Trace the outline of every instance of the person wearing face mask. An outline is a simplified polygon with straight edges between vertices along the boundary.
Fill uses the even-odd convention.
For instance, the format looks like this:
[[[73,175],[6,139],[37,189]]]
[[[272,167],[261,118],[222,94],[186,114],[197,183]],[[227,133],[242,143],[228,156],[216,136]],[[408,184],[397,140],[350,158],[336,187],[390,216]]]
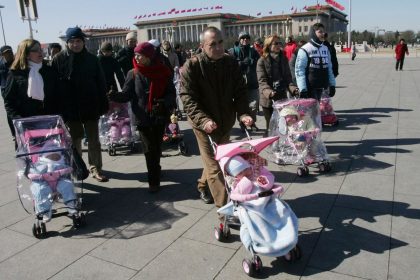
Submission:
[[[76,148],[80,156],[82,155],[82,142],[85,132],[88,142],[88,160],[91,176],[99,182],[105,182],[109,180],[102,172],[102,162],[101,145],[99,141],[99,134],[98,125],[99,117],[107,112],[109,108],[108,100],[106,96],[106,87],[105,76],[99,61],[95,55],[88,52],[85,46],[85,35],[79,27],[72,27],[67,29],[66,34],[66,49],[57,54],[53,59],[52,66],[58,75],[60,89],[59,93],[60,103],[60,113],[69,129],[73,144]]]
[[[43,58],[43,53],[39,42],[32,39],[25,39],[19,44],[15,59],[11,66],[4,92],[4,102],[7,115],[12,119],[47,114],[52,114],[56,113],[57,103],[56,94],[58,90],[58,81],[55,73]]]
[[[135,55],[132,63],[134,68],[127,73],[127,77],[121,92],[111,91],[108,93],[108,97],[111,101],[124,103],[130,101],[131,103],[132,111],[136,118],[137,126],[141,138],[142,148],[144,152],[148,174],[149,192],[153,193],[160,191],[160,180],[161,168],[160,164],[161,150],[161,146],[166,123],[170,116],[170,112],[176,107],[176,93],[174,85],[172,82],[172,71],[163,61],[160,55],[157,54],[153,45],[148,42],[144,42],[137,45],[134,50]]]
[[[335,87],[336,83],[332,68],[331,57],[328,47],[324,43],[325,40],[324,35],[325,34],[324,25],[320,23],[316,23],[311,27],[310,34],[310,41],[300,48],[297,55],[295,67],[296,82],[301,94],[301,97],[312,98],[320,100],[323,91],[329,88],[329,94],[331,98],[335,95]]]
[[[287,92],[293,95],[298,95],[298,88],[293,84],[290,70],[287,58],[282,50],[282,43],[277,35],[273,35],[266,38],[264,44],[262,57],[257,61],[257,75],[259,84],[260,100],[266,122],[266,134],[267,136],[270,119],[273,112],[273,101],[284,99],[288,97]]]
[[[221,31],[215,27],[211,26],[205,29],[200,37],[202,52],[187,60],[181,73],[181,83],[180,96],[184,106],[184,111],[187,115],[196,137],[204,167],[197,186],[201,199],[207,204],[214,202],[217,207],[221,207],[226,203],[227,195],[224,184],[223,174],[217,162],[214,158],[213,150],[208,137],[209,134],[215,143],[222,144],[229,142],[231,130],[235,123],[236,117],[247,127],[253,126],[253,120],[249,111],[246,85],[237,61],[232,57],[224,53],[223,40]]]

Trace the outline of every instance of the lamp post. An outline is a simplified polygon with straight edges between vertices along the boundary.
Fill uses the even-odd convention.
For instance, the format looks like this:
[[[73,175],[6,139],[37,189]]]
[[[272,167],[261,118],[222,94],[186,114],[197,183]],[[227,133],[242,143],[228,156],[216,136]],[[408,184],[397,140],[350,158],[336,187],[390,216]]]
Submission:
[[[2,17],[1,10],[2,8],[6,8],[4,7],[6,6],[0,5],[0,18],[2,29],[3,37],[4,41],[4,45],[8,44],[6,42],[6,41],[4,29]]]
[[[348,38],[348,47],[350,50],[351,46],[351,0],[349,0],[349,23]],[[351,54],[350,55],[351,57]]]

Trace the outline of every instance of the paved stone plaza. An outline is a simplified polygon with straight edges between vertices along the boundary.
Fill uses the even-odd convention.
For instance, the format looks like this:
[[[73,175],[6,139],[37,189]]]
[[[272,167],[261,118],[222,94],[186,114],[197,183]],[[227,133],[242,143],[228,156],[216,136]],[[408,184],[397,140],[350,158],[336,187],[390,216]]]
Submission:
[[[403,72],[395,71],[393,57],[373,57],[365,55],[352,60],[340,55],[340,72],[334,106],[340,120],[339,128],[325,128],[323,136],[333,162],[333,172],[319,175],[316,169],[310,169],[311,174],[305,178],[296,177],[296,166],[278,166],[270,163],[269,168],[286,188],[283,198],[288,202],[299,218],[299,242],[303,251],[303,257],[298,263],[290,264],[281,259],[262,257],[263,267],[259,279],[419,279],[420,271],[420,116],[420,58],[407,57]],[[13,146],[5,119],[4,107],[1,103],[0,145],[0,279],[134,279],[248,279],[241,267],[242,258],[249,256],[239,240],[238,231],[232,229],[232,237],[226,244],[214,240],[213,227],[217,224],[216,207],[202,203],[196,190],[196,179],[201,175],[201,162],[195,140],[187,123],[181,122],[190,156],[170,156],[162,158],[163,176],[162,192],[149,195],[147,188],[144,156],[140,154],[111,157],[104,152],[104,168],[111,179],[107,184],[88,179],[84,184],[84,209],[87,213],[87,227],[73,231],[71,220],[64,216],[54,218],[47,226],[49,237],[40,241],[32,236],[31,229],[34,218],[23,210],[16,191],[16,171]],[[241,139],[240,129],[234,128],[232,140]],[[263,128],[263,116],[258,119],[258,126]]]

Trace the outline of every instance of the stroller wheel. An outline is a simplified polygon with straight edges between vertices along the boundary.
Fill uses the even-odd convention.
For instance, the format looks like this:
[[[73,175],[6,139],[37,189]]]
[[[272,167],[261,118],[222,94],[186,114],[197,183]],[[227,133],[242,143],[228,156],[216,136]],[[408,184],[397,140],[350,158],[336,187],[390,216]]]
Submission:
[[[85,226],[86,224],[86,217],[84,213],[81,213],[79,218],[80,220],[80,224],[81,226]]]
[[[337,118],[337,121],[332,125],[335,126],[339,126],[339,120]]]
[[[32,232],[34,237],[40,239],[41,237],[41,230],[40,226],[34,223],[32,228]]]
[[[251,277],[253,276],[255,271],[253,262],[250,261],[252,260],[247,259],[243,259],[242,264],[243,269],[246,274]]]
[[[309,173],[309,169],[306,165],[304,168],[305,170],[305,175],[308,175]]]
[[[294,262],[300,259],[302,255],[300,247],[297,244],[288,254],[284,256],[286,261],[290,262]]]
[[[319,172],[324,173],[326,171],[326,167],[325,163],[322,162],[318,164]]]
[[[72,216],[73,224],[74,228],[78,229],[78,228],[82,227],[85,223],[85,218],[84,214],[79,215],[77,214],[76,214]]]
[[[41,228],[40,226],[41,231],[41,235],[42,237],[46,237],[47,234],[46,225],[45,223],[41,223]]]
[[[297,175],[300,177],[302,177],[306,175],[306,172],[305,168],[301,167],[298,167],[297,170]]]
[[[330,162],[325,162],[325,166],[326,166],[325,172],[330,172],[332,170],[332,166],[331,166]]]
[[[257,273],[261,271],[262,267],[262,265],[263,265],[261,260],[259,256],[257,255],[254,256],[254,260],[253,264],[255,268],[255,270]]]

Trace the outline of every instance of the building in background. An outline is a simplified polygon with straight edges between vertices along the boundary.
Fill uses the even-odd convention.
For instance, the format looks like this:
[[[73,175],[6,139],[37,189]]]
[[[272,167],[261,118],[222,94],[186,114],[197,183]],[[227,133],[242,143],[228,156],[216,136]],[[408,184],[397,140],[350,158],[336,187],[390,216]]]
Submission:
[[[138,38],[139,42],[146,41],[151,39],[168,40],[173,43],[199,42],[199,35],[206,26],[214,26],[223,31],[225,38],[234,38],[243,30],[248,31],[252,37],[264,37],[267,35],[276,33],[282,37],[290,36],[299,37],[307,36],[311,26],[317,22],[323,23],[328,33],[346,32],[348,22],[344,13],[328,5],[306,7],[305,12],[298,12],[295,10],[292,14],[275,15],[263,17],[255,17],[237,14],[221,13],[161,19],[145,21],[139,21],[135,23],[138,30]]]

